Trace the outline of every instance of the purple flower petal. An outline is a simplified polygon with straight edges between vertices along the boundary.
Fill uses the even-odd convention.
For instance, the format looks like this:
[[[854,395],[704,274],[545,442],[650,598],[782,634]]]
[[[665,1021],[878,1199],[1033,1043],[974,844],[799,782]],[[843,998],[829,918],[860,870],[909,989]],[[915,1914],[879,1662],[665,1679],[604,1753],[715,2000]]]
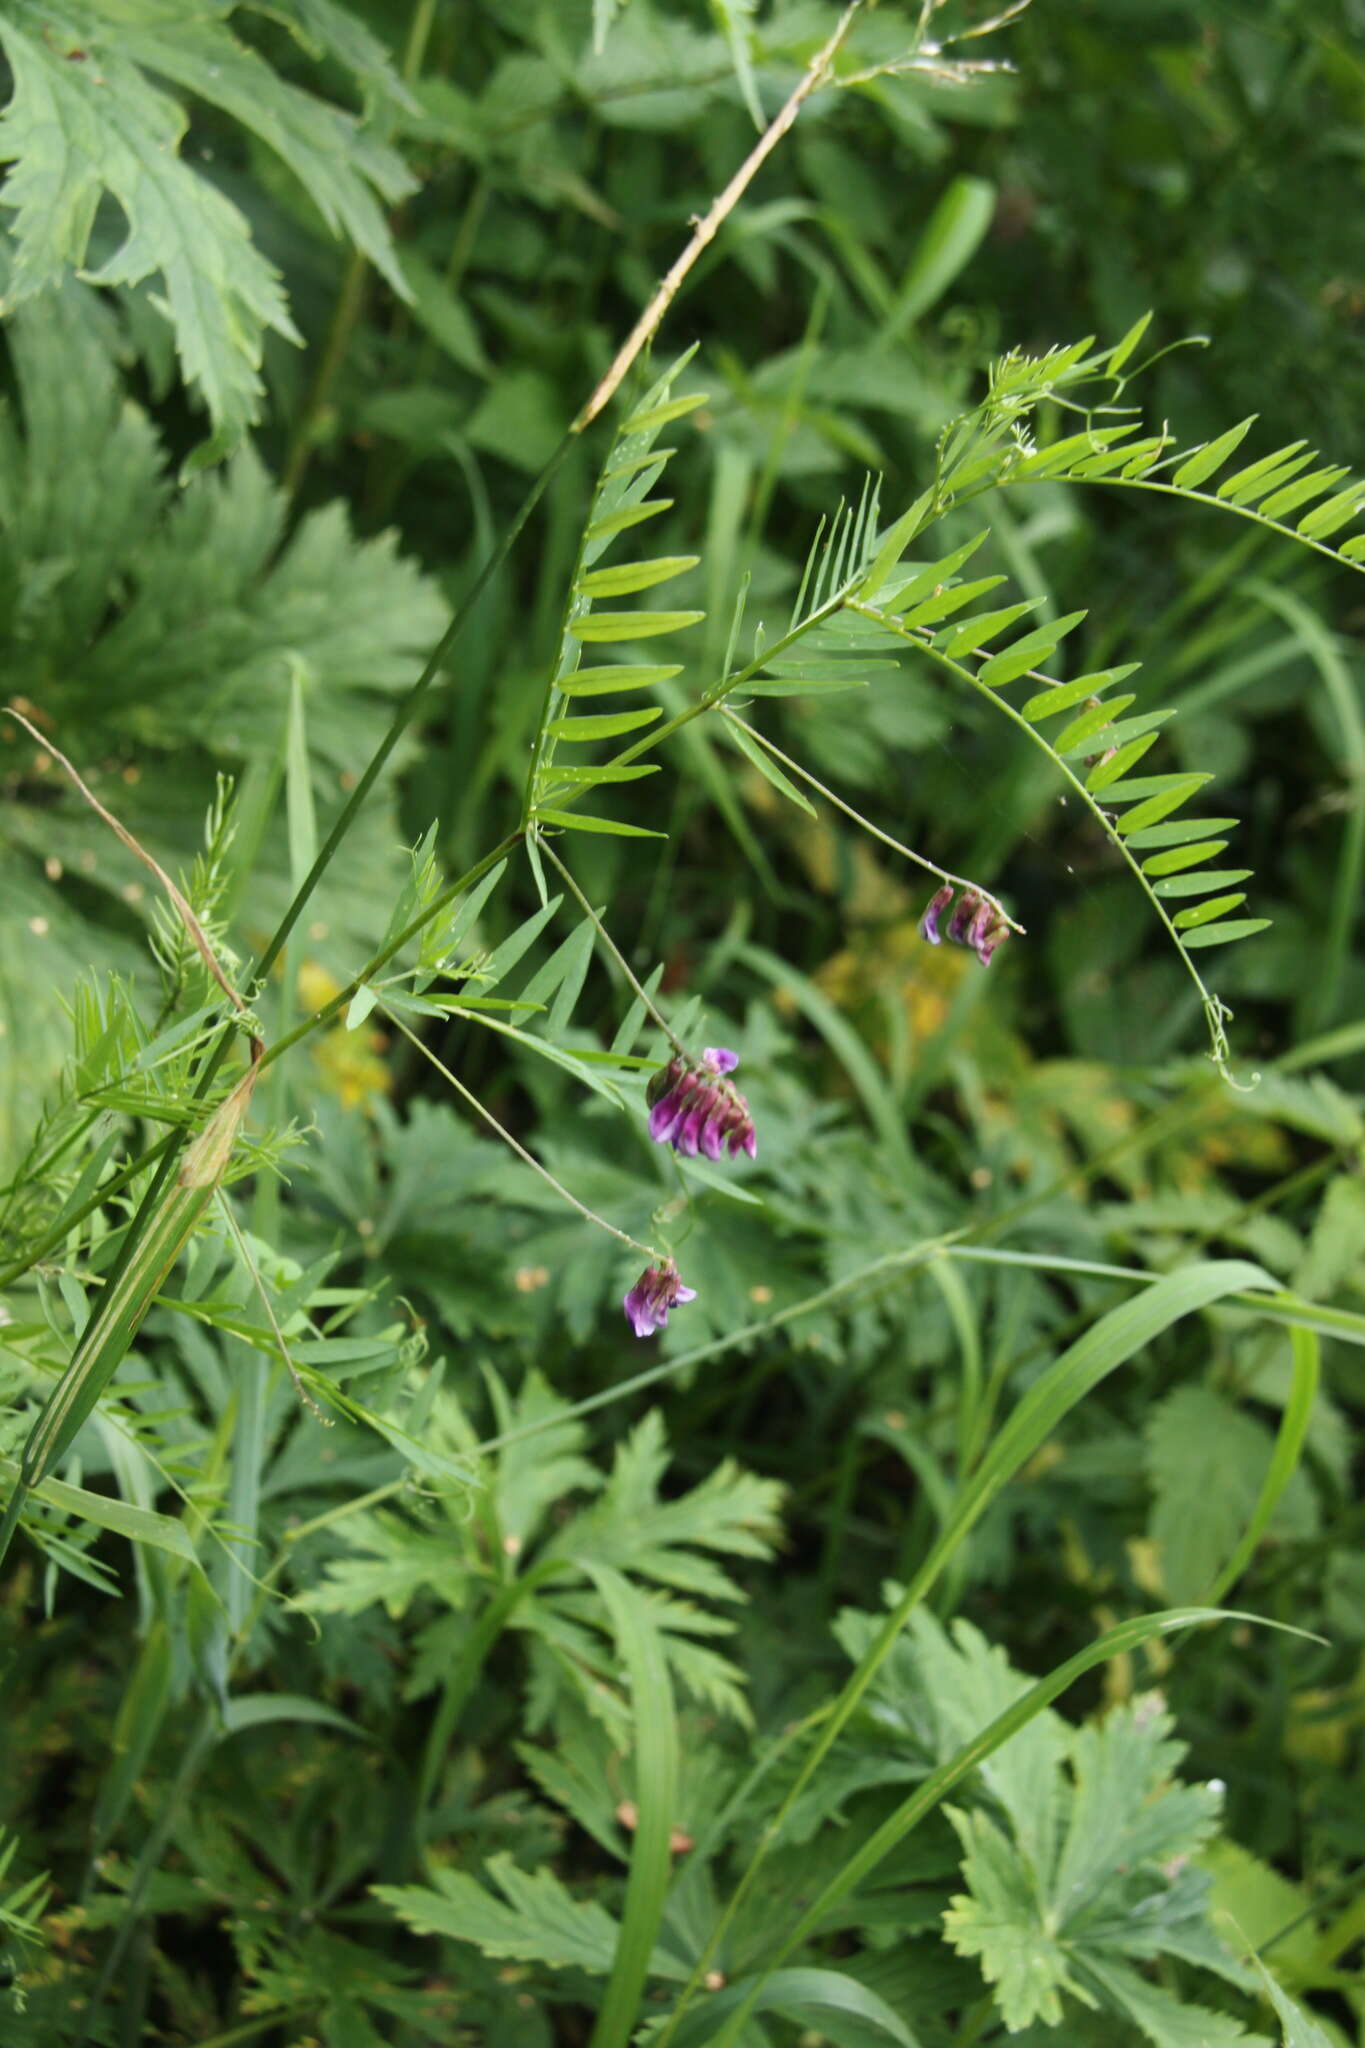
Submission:
[[[649,1119],[649,1135],[655,1142],[666,1143],[670,1141],[687,1100],[687,1092],[679,1087],[661,1099],[651,1109]]]
[[[706,1120],[701,1129],[700,1136],[701,1147],[708,1159],[714,1162],[719,1161],[722,1155],[723,1121],[720,1112],[714,1112]]]
[[[710,1107],[709,1103],[702,1101],[691,1107],[683,1118],[673,1140],[676,1149],[689,1157],[697,1157],[702,1129],[707,1119]]]
[[[962,944],[968,942],[968,931],[981,906],[981,901],[974,890],[964,892],[954,908],[949,920],[947,937],[954,943]]]
[[[649,1277],[648,1273],[625,1295],[623,1306],[636,1338],[645,1338],[653,1334],[656,1324],[646,1284]]]
[[[636,1338],[647,1338],[668,1325],[670,1307],[694,1300],[697,1293],[682,1284],[672,1259],[660,1266],[647,1268],[624,1298],[623,1306]]]
[[[953,900],[954,891],[950,885],[943,885],[932,897],[920,921],[919,929],[922,936],[933,945],[940,945],[942,936],[939,929],[939,921],[943,912]]]
[[[716,1075],[728,1074],[736,1069],[739,1063],[739,1055],[732,1050],[725,1048],[704,1048],[702,1056],[703,1063]]]

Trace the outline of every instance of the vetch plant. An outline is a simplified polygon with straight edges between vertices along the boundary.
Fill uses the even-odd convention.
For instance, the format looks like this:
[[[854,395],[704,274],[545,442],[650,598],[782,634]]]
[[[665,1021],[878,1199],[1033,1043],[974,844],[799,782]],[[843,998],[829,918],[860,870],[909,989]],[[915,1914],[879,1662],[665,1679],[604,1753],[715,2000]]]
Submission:
[[[22,1528],[15,1598],[114,1590],[99,1533],[132,1541],[139,1636],[58,1933],[82,1969],[36,1983],[51,2040],[109,2043],[163,2010],[205,2043],[316,2029],[331,2048],[394,2040],[551,2038],[560,2005],[589,2010],[592,2048],[731,2048],[804,2028],[907,2047],[1111,2021],[1150,2041],[1247,2042],[1262,1982],[1211,1917],[1219,1799],[1190,1780],[1165,1706],[1133,1686],[1103,1719],[1062,1723],[1052,1704],[1097,1667],[1197,1655],[1262,1543],[1317,1539],[1304,1473],[1323,1336],[1358,1346],[1363,1319],[1318,1297],[1353,1283],[1360,1118],[1347,1093],[1273,1069],[1249,1108],[1230,1090],[1229,1012],[1200,955],[1270,928],[1223,857],[1235,819],[1185,814],[1212,774],[1156,755],[1172,712],[1142,703],[1111,626],[1051,601],[1008,508],[1029,494],[1122,490],[1230,513],[1252,535],[1358,575],[1365,488],[1296,443],[1240,463],[1249,420],[1187,448],[1133,408],[1147,317],[1117,341],[1007,352],[941,415],[915,494],[886,518],[876,466],[816,526],[793,590],[764,537],[774,480],[732,453],[658,554],[641,530],[677,509],[658,487],[723,404],[697,385],[694,348],[637,380],[646,349],[723,232],[744,247],[753,182],[812,105],[993,82],[968,45],[1023,10],[972,23],[939,4],[799,10],[769,68],[757,9],[717,6],[725,79],[759,132],[723,185],[495,537],[468,440],[442,429],[477,506],[482,562],[437,638],[433,584],[338,512],[296,506],[374,270],[394,297],[373,356],[402,347],[408,306],[482,377],[484,351],[456,289],[484,208],[502,204],[508,111],[558,93],[583,8],[501,63],[478,119],[428,58],[437,8],[418,0],[397,70],[359,17],[332,3],[274,9],[269,30],[362,82],[369,120],[295,84],[217,11],[181,22],[75,0],[50,20],[19,4],[0,27],[13,93],[1,122],[18,404],[0,439],[10,498],[3,604],[16,652],[10,874],[47,892],[23,923],[26,962],[68,885],[108,897],[107,946],[72,1000],[70,1058],[0,1190],[6,1496],[0,1558]],[[965,1102],[961,1129],[919,1101],[903,1010],[885,1009],[885,1064],[818,979],[759,944],[710,876],[689,947],[622,946],[608,855],[624,853],[660,899],[703,795],[740,842],[788,806],[815,849],[831,811],[938,884],[911,934],[994,962],[1026,890],[987,814],[963,876],[890,833],[816,771],[828,704],[959,706],[967,738],[997,722],[1040,787],[1075,805],[1091,875],[1132,885],[1205,1017],[1216,1070],[1087,1120],[1080,1067],[1037,1077],[1028,1117],[1002,1136],[996,1075],[1024,1062],[1004,1023],[986,1056],[952,1035],[1003,979],[929,985]],[[1192,1332],[1215,1358],[1204,1413],[1273,1396],[1280,1431],[1242,1430],[1237,1514],[1180,1556],[1189,1601],[1134,1554],[1122,1513],[1084,1517],[1065,1491],[1070,1426],[1187,1356]],[[282,215],[346,233],[355,249],[278,490],[244,437],[267,403],[265,336],[295,337],[286,295],[243,210],[185,155],[182,94],[250,133],[293,181]],[[1034,1680],[930,1608],[1002,1581],[1023,1512],[1074,1534],[1064,1601],[1083,1643]],[[1176,1197],[1251,1140],[1200,1124],[1262,1117],[1284,1195],[1336,1175],[1328,1228],[1286,1238],[1232,1176],[1192,1219]],[[444,274],[400,246],[413,179],[397,146],[455,134],[480,172]],[[505,569],[551,499],[535,672],[481,692],[472,679]],[[204,1892],[216,1900],[246,1994],[209,2013],[172,1940],[124,2027],[111,1996]],[[829,1512],[818,1561],[795,1591],[833,1630],[735,1624],[796,1503]],[[379,1102],[347,1126],[293,1080],[325,1030],[384,1033]],[[204,737],[249,765],[173,881],[143,842],[178,835],[179,753]],[[789,1338],[817,1454],[785,1489],[786,1424],[694,1471],[718,1410],[753,1430]],[[153,389],[175,358],[211,429],[169,490],[166,451],[123,382],[129,336]],[[430,755],[406,760],[423,800],[453,759],[465,772],[447,801],[497,825],[447,867],[464,825],[438,818],[392,868],[404,752],[421,716]],[[640,1],[591,9],[592,95],[612,108],[669,87],[611,70],[616,33],[669,20],[684,62],[692,29]],[[250,1683],[291,1610],[313,1618],[331,1695]],[[694,1402],[695,1442],[647,1407],[602,1462],[585,1418],[663,1387]],[[125,929],[140,896],[103,873],[118,842],[166,894],[150,975]],[[0,1911],[24,2004],[45,1880],[21,1874]],[[875,1528],[886,1603],[833,1614],[843,1552]],[[817,1033],[866,1126],[800,1092],[798,1028]],[[547,1376],[607,1308],[614,1336],[576,1402]],[[952,1953],[944,2008],[888,1960],[903,1935]],[[1076,1191],[1101,1177],[1130,1193],[1122,1264]],[[1089,914],[1085,889],[1041,846],[1056,931]],[[904,326],[918,294],[863,262],[859,288]],[[615,215],[576,162],[543,167],[590,220]],[[451,1099],[398,1114],[381,1089],[431,1071]],[[453,1985],[392,1943],[402,1928],[462,1959]],[[661,1358],[624,1378],[618,1302],[635,1339],[669,1332]],[[1313,1451],[1340,1488],[1343,1393]],[[779,990],[754,1010],[717,1046],[751,971]],[[1169,1151],[1171,1201],[1120,1177]],[[881,1390],[928,1363],[913,1418]],[[761,850],[777,901],[788,879],[775,824]],[[99,817],[99,835],[55,793],[61,770]],[[1294,1607],[1271,1573],[1265,1616],[1283,1630]],[[489,301],[509,335],[519,314],[505,281]],[[749,570],[727,573],[750,503]],[[1351,689],[1316,652],[1350,727]]]

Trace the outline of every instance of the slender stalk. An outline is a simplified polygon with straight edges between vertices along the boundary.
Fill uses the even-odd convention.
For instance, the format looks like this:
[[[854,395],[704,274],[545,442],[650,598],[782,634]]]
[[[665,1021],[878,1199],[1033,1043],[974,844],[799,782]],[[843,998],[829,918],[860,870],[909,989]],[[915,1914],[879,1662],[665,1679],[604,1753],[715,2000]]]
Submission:
[[[681,1058],[689,1058],[688,1052],[636,976],[605,925],[593,909],[567,866],[557,853],[549,840],[542,837],[537,842],[561,875],[647,1013]]]
[[[801,777],[833,806],[845,814],[871,836],[943,881],[961,889],[970,890],[990,903],[1009,927],[1023,936],[1026,929],[1012,919],[995,897],[979,884],[942,868],[874,825],[824,784],[812,773],[723,703],[720,707],[723,717],[746,732],[760,747],[790,771]]]
[[[869,0],[851,0],[826,43],[811,61],[799,83],[734,175],[695,226],[692,238],[666,274],[609,367],[575,421],[574,432],[582,432],[608,404],[635,361],[657,331],[685,279],[776,146],[793,125],[805,100],[828,80],[835,58]]]
[[[403,733],[407,730],[483,590],[506,561],[538,503],[577,438],[601,412],[660,325],[680,285],[781,137],[790,129],[805,100],[828,75],[835,56],[869,0],[854,0],[765,134],[708,211],[571,428],[533,482],[516,515],[469,588],[340,813],[254,969],[253,981],[260,982],[275,962]],[[183,1135],[176,1132],[156,1150],[159,1165],[129,1229],[119,1264],[130,1258],[162,1195]],[[229,1025],[207,1057],[194,1097],[202,1099],[226,1056],[234,1034]],[[339,360],[349,335],[343,294],[327,351]],[[270,1050],[269,1060],[305,1034],[302,1027]],[[0,1279],[0,1284],[26,1270],[40,1252]],[[316,1015],[307,1030],[340,1007],[340,1001]],[[693,713],[667,725],[669,732]],[[428,1],[418,0],[419,18]],[[297,457],[306,466],[306,453]]]
[[[545,1182],[558,1197],[585,1219],[628,1248],[640,1253],[652,1264],[662,1264],[666,1256],[611,1225],[562,1185],[498,1120],[472,1092],[403,1021],[393,1010],[381,1005],[381,1012],[513,1152]]]
[[[464,1706],[490,1652],[520,1602],[546,1580],[565,1569],[564,1559],[545,1561],[501,1587],[467,1635],[445,1679],[437,1709],[430,1723],[417,1779],[415,1828],[420,1843],[424,1835],[426,1818],[443,1761]]]
[[[125,1899],[124,1912],[90,1996],[81,2030],[71,2048],[85,2048],[137,1923],[137,1911],[169,1841],[178,1811],[210,1749],[215,1731],[215,1718],[212,1707],[205,1706],[185,1751],[163,1807],[138,1858]]]
[[[318,368],[291,439],[282,479],[284,492],[291,501],[297,496],[310,464],[332,389],[365,306],[369,283],[370,261],[358,247],[352,247]],[[420,73],[435,16],[436,0],[416,0],[399,73],[406,84],[411,84]]]
[[[350,346],[351,339],[365,305],[369,279],[369,260],[359,248],[353,248],[349,255],[319,364],[290,440],[281,482],[286,497],[292,501],[297,496],[312,460],[320,425],[325,415],[333,384]]]
[[[1230,1052],[1223,1020],[1229,1013],[1204,982],[1166,908],[1122,833],[1113,826],[1101,805],[1066,761],[1057,755],[1044,736],[998,691],[981,682],[975,672],[934,645],[931,633],[907,627],[899,618],[851,598],[847,609],[882,626],[891,635],[920,650],[928,658],[971,687],[1006,717],[1068,782],[1124,860],[1165,929],[1198,992],[1211,1038],[1211,1058],[1227,1082],[1239,1088],[1228,1068]],[[1055,679],[1029,669],[1028,677],[1055,687]]]

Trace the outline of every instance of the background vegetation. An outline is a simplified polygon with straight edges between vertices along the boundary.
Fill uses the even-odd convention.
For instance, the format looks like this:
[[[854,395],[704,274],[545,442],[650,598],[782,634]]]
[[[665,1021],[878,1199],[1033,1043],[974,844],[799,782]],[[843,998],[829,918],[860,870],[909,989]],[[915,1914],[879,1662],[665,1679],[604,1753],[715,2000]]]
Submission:
[[[689,276],[654,352],[595,424],[564,439],[666,268],[837,25],[823,0],[2,0],[5,403],[0,425],[0,625],[11,719],[0,725],[0,1465],[20,1528],[0,1582],[0,2036],[6,2044],[618,2044],[1356,2043],[1365,2038],[1365,1575],[1354,1491],[1365,1390],[1365,965],[1355,947],[1365,841],[1358,451],[1365,397],[1360,0],[1043,0],[976,40],[985,10],[871,6]],[[656,775],[588,790],[613,832],[547,824],[547,713],[616,717],[623,703],[551,696],[585,528],[660,479],[658,517],[613,535],[610,564],[662,559],[674,574],[639,602],[700,616],[655,648],[642,629],[584,654],[666,669],[642,698],[678,722]],[[1052,682],[1140,663],[1136,721],[1060,766],[1015,692],[913,605],[999,575]],[[204,1065],[230,1012],[156,881],[85,803],[44,738],[185,890],[269,1054],[225,1176],[154,1178],[206,1119]],[[670,1047],[625,981],[631,972],[687,1047],[736,1047],[759,1157],[689,1164],[647,1139],[643,1083]],[[1154,708],[1174,711],[1142,773],[1208,775],[1205,841],[1168,815],[1160,897],[1125,867],[1115,793],[1078,782]],[[251,974],[451,615],[476,590],[457,641],[259,987]],[[995,894],[1019,925],[989,965],[919,935],[933,886],[887,839]],[[1252,933],[1208,950],[1162,926],[1203,843]],[[696,1296],[646,1350],[619,1313],[642,1243],[671,1250]],[[79,1433],[35,1420],[72,1359],[108,1381]],[[844,583],[851,594],[781,664],[763,649]],[[449,890],[441,914],[351,1001],[364,966]],[[475,580],[555,456],[559,465],[510,553]],[[770,743],[690,706],[742,671],[728,703]],[[489,1117],[629,1244],[564,1205]],[[1132,470],[1087,438],[1127,421]],[[902,612],[909,647],[853,605]]]

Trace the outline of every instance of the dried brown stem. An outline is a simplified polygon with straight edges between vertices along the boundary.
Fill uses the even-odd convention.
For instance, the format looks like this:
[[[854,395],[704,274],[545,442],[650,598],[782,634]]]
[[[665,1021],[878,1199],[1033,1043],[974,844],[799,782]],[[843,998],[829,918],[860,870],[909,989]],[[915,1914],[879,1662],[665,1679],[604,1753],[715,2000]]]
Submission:
[[[641,352],[651,341],[688,273],[712,240],[776,145],[793,125],[805,100],[829,78],[833,61],[868,0],[850,0],[831,36],[809,64],[802,78],[748,156],[708,209],[695,223],[693,236],[670,268],[607,371],[574,422],[573,432],[583,432],[607,405]]]
[[[156,878],[179,916],[188,936],[212,977],[241,1015],[249,1014],[248,1006],[223,971],[193,909],[178,886],[155,859],[96,797],[68,757],[21,712],[10,705],[0,709],[19,724],[44,751],[55,759],[84,800],[127,848]],[[261,1055],[261,1042],[253,1036],[252,1045],[253,1064]]]

